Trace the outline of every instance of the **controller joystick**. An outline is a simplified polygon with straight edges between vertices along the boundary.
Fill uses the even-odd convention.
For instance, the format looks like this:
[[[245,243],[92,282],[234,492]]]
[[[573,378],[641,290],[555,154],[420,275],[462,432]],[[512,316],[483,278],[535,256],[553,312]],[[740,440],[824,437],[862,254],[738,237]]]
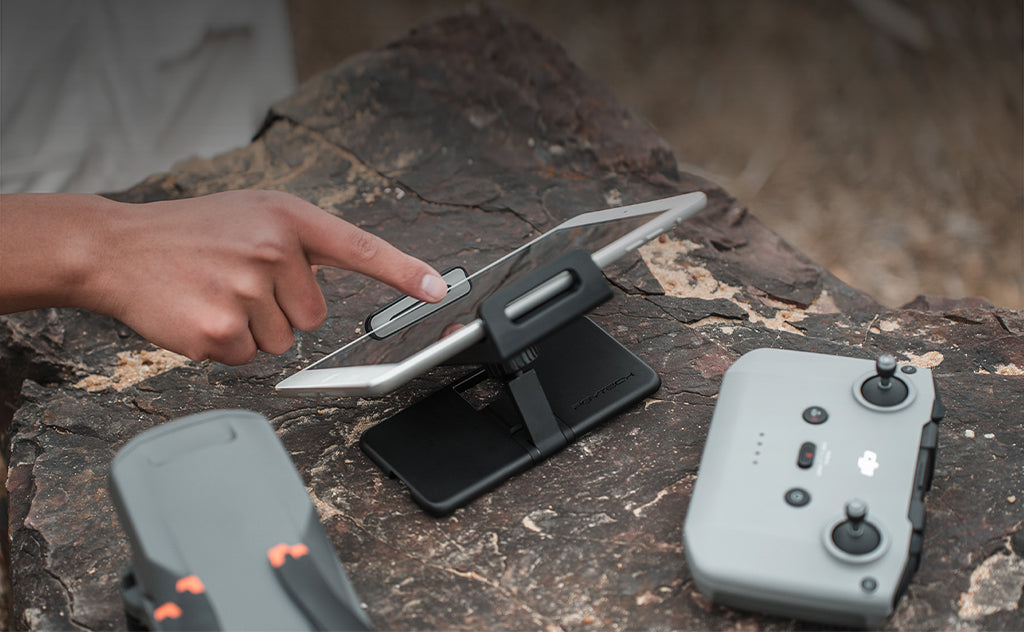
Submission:
[[[891,385],[891,379],[894,377],[897,364],[894,356],[887,354],[882,354],[876,361],[876,370],[880,379],[880,388],[889,388]]]
[[[895,376],[897,365],[896,359],[890,354],[882,354],[876,361],[876,375],[865,381],[861,387],[861,393],[866,401],[879,407],[890,407],[899,405],[906,400],[909,391],[905,383]]]
[[[868,508],[865,502],[858,500],[851,500],[846,504],[845,509],[847,520],[837,525],[833,530],[831,538],[838,549],[852,555],[865,555],[877,549],[881,542],[881,535],[878,529],[866,520]]]

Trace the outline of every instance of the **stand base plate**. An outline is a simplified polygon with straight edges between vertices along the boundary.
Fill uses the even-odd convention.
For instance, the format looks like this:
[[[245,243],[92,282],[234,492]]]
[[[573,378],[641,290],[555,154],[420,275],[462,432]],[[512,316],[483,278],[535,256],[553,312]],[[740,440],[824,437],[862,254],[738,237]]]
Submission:
[[[529,468],[584,433],[659,389],[660,379],[656,372],[587,318],[581,317],[537,344],[539,355],[533,367],[565,441],[555,448],[542,451],[536,447],[508,392],[479,409],[468,401],[465,395],[488,377],[484,368],[433,394],[366,431],[359,442],[363,450],[383,471],[404,481],[416,502],[433,515],[445,515],[499,485],[504,480]]]

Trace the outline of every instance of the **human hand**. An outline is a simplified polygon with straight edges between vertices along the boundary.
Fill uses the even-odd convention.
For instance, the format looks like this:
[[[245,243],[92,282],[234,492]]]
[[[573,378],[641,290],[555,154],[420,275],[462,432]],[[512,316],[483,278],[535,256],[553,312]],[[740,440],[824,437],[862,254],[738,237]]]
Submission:
[[[76,272],[65,277],[60,295],[48,300],[54,305],[77,306],[116,317],[155,344],[197,360],[211,359],[232,365],[248,363],[261,350],[276,354],[285,352],[294,341],[293,328],[308,331],[318,328],[326,316],[326,305],[311,266],[325,265],[348,269],[376,278],[415,298],[435,303],[445,296],[446,286],[440,275],[427,264],[396,249],[387,242],[290,194],[268,191],[234,191],[195,198],[134,205],[116,203],[95,196],[53,195],[4,197],[35,198],[36,214],[54,213],[66,220],[63,226],[78,231],[69,245],[71,252],[60,255]],[[44,232],[35,237],[50,243],[57,236]],[[5,212],[20,207],[5,200]]]

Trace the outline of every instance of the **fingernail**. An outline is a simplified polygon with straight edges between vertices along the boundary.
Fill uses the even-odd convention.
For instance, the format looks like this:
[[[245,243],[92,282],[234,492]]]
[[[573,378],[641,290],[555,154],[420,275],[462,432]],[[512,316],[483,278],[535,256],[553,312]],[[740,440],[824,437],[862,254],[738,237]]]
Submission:
[[[439,301],[445,297],[447,293],[447,286],[443,279],[439,276],[429,274],[424,276],[421,287],[426,298],[434,302]]]

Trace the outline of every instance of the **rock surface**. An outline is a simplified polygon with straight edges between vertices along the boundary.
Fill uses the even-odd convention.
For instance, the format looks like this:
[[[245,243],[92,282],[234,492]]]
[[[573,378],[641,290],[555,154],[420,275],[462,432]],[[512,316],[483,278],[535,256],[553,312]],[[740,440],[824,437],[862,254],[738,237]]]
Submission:
[[[289,452],[377,629],[604,629],[797,628],[799,623],[715,607],[697,592],[683,558],[681,528],[722,374],[741,353],[764,346],[868,357],[888,350],[905,362],[932,368],[949,413],[942,427],[922,566],[888,628],[1020,629],[1024,564],[1024,314],[977,302],[922,297],[903,310],[888,310],[793,250],[718,186],[678,171],[667,145],[568,60],[559,46],[505,13],[483,10],[436,22],[385,48],[352,58],[275,106],[252,145],[208,161],[188,161],[117,196],[137,203],[249,187],[286,189],[439,266],[479,267],[562,219],[587,210],[701,189],[709,194],[709,208],[610,273],[617,294],[592,317],[661,374],[664,386],[653,397],[448,518],[433,519],[416,507],[400,483],[381,474],[357,448],[359,433],[438,386],[446,373],[425,377],[383,399],[286,398],[273,393],[274,383],[351,338],[354,324],[393,296],[385,286],[340,270],[319,272],[331,312],[320,331],[298,336],[292,351],[238,368],[192,362],[154,348],[114,320],[74,310],[39,311],[0,318],[0,356],[6,390],[19,384],[8,483],[14,625],[42,629],[117,629],[125,626],[117,581],[130,556],[105,481],[112,456],[129,438],[161,422],[213,408],[247,408],[270,419]]]

